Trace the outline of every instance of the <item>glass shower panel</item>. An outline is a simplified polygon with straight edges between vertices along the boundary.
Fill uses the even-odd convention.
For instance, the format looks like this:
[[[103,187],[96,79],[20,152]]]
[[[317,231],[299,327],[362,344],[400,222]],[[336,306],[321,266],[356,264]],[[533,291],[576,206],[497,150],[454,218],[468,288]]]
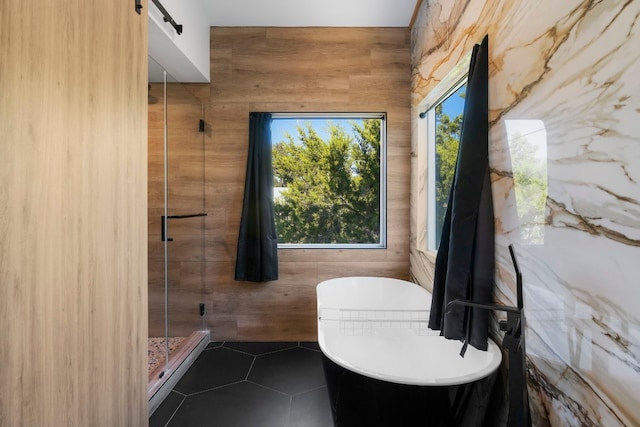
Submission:
[[[179,358],[184,358],[193,347],[191,343],[204,327],[205,321],[199,305],[204,301],[205,256],[204,237],[206,214],[204,207],[204,133],[201,129],[204,110],[203,104],[191,91],[189,85],[178,83],[153,59],[149,58],[148,123],[148,244],[149,282],[148,290],[149,340],[149,384],[155,383],[172,374]],[[150,393],[156,390],[150,385]]]
[[[165,114],[166,110],[165,95],[165,87],[166,71],[156,62],[149,57],[148,102],[148,277],[148,336],[149,360],[148,367],[150,384],[153,378],[158,378],[167,362],[166,292],[165,273],[165,249],[161,239],[161,218],[165,213],[165,180],[164,173],[165,157],[164,153],[166,129]]]
[[[168,330],[169,342],[174,344],[190,337],[195,331],[203,329],[203,316],[199,305],[204,302],[203,294],[205,273],[205,227],[207,216],[205,209],[205,167],[204,147],[205,137],[204,130],[201,126],[204,114],[204,105],[192,91],[193,86],[179,83],[169,77],[167,81],[167,128],[168,134],[167,157],[167,212],[165,220],[166,232],[168,287]]]

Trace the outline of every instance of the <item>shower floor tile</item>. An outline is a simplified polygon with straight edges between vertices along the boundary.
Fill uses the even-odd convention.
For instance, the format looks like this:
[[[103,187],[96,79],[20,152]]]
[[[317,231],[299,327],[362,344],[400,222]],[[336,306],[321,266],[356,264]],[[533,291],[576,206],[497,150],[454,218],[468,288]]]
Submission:
[[[148,376],[165,361],[165,337],[148,337]],[[169,347],[169,354],[171,355],[184,341],[187,337],[169,337],[168,341]]]
[[[257,427],[329,427],[333,425],[325,381],[323,376],[321,355],[316,342],[250,342],[210,343],[148,421],[151,427],[162,426],[175,426],[188,427],[192,426]]]

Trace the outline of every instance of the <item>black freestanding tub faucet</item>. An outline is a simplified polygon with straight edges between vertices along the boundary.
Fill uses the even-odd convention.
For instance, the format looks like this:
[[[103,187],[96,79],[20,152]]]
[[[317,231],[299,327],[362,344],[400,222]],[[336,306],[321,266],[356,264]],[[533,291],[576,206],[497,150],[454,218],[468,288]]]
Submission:
[[[523,304],[523,293],[522,278],[514,250],[513,245],[509,245],[510,254],[516,275],[517,307],[492,304],[477,303],[473,301],[456,299],[447,304],[447,311],[450,306],[459,305],[481,309],[503,311],[507,313],[507,320],[499,322],[500,331],[506,331],[502,341],[502,347],[508,352],[509,400],[509,406],[508,427],[531,427],[531,420],[526,379],[526,363],[525,336],[524,332],[525,320]]]

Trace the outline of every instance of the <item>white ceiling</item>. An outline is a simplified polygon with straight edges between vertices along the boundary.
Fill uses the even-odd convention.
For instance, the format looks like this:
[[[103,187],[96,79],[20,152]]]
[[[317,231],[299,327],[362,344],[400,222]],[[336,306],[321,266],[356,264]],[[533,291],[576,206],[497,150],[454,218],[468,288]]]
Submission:
[[[325,26],[334,27],[409,27],[418,0],[236,0],[201,0],[208,17],[211,26],[265,26],[288,27]]]
[[[204,27],[204,36],[197,31],[186,31],[178,37],[168,23],[163,22],[161,13],[149,3],[149,82],[163,82],[165,69],[180,82],[202,82],[203,75],[196,64],[203,62],[208,65],[208,40],[205,40],[205,54],[201,54],[200,39],[208,35],[208,26],[253,27],[409,27],[417,5],[420,0],[192,0],[188,2],[181,0],[165,0],[165,5],[173,16],[188,29]],[[152,57],[156,59],[162,66],[155,62]]]

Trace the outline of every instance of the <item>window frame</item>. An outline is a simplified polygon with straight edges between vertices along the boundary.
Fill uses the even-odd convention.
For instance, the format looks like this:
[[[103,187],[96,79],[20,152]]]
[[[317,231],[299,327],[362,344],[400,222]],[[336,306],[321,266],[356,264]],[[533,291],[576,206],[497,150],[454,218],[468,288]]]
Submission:
[[[437,127],[435,113],[436,108],[457,92],[461,87],[467,84],[468,78],[468,72],[449,88],[426,112],[427,127],[426,131],[427,145],[427,240],[427,250],[437,252],[436,238],[437,234],[436,225],[436,145],[435,143]]]
[[[278,240],[277,249],[387,249],[387,116],[386,112],[317,112],[313,113],[293,112],[277,112],[272,114],[272,119],[300,119],[313,120],[352,119],[356,120],[373,119],[381,119],[380,134],[380,194],[379,219],[380,223],[379,228],[379,243],[282,243]],[[278,141],[272,140],[272,145]]]
[[[459,61],[431,91],[420,103],[418,109],[420,116],[417,127],[418,141],[417,145],[418,157],[418,173],[415,175],[419,181],[416,186],[418,190],[417,199],[417,219],[415,223],[416,241],[416,249],[426,254],[435,254],[437,250],[435,243],[436,232],[435,227],[436,222],[435,211],[435,107],[445,100],[467,82],[472,51],[468,51]],[[429,111],[433,112],[432,118],[429,118]],[[430,139],[429,134],[432,129],[433,135]]]

